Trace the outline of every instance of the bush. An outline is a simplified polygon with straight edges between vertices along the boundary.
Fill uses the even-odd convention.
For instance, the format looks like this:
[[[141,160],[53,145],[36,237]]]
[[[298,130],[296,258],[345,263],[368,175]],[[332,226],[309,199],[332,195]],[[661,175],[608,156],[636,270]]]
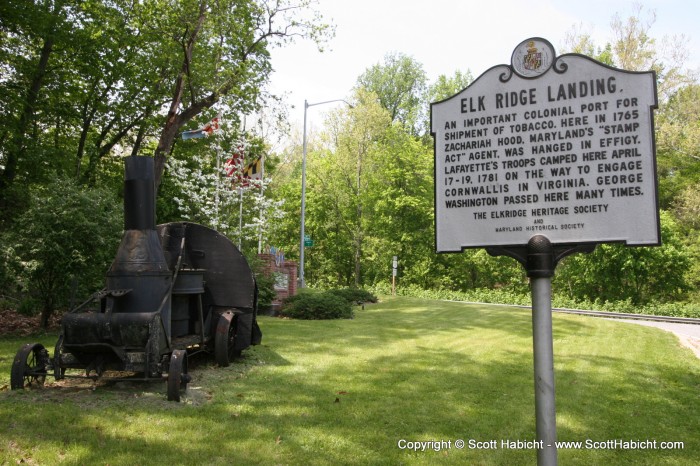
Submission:
[[[335,319],[344,318],[348,319],[353,317],[353,311],[350,302],[332,291],[318,291],[305,289],[296,295],[288,298],[284,301],[283,315],[296,319],[315,320]]]
[[[377,303],[377,296],[366,290],[357,288],[344,288],[342,289],[336,289],[330,290],[330,292],[346,300],[351,304],[358,304],[370,302],[371,303]]]
[[[103,188],[93,188],[85,189],[70,180],[58,178],[48,186],[36,186],[31,191],[31,204],[17,219],[12,231],[6,232],[6,239],[12,247],[11,255],[7,246],[3,249],[3,262],[10,262],[7,266],[16,271],[16,286],[22,289],[17,298],[21,300],[20,312],[30,315],[40,310],[42,327],[46,326],[54,310],[68,306],[72,293],[81,298],[103,286],[105,273],[119,244],[123,216],[121,204],[112,192]]]
[[[274,285],[275,281],[273,276],[262,273],[255,273],[257,288],[258,286],[258,309],[262,311],[268,310],[272,308],[272,303],[276,296]]]

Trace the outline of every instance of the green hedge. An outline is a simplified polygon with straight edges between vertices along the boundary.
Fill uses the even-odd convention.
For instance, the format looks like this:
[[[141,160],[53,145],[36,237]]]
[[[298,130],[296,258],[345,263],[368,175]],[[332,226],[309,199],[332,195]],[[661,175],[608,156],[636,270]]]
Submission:
[[[335,319],[346,319],[353,318],[353,305],[368,302],[377,303],[377,296],[368,291],[354,288],[324,290],[307,289],[300,290],[297,295],[286,298],[283,304],[282,315],[291,318],[312,320]]]
[[[338,295],[330,291],[321,291],[305,289],[296,295],[288,298],[283,303],[282,315],[293,318],[311,320],[338,319],[344,318],[348,319],[353,317],[353,311],[352,306],[349,301]]]
[[[342,289],[333,289],[328,291],[332,293],[341,297],[347,301],[352,304],[360,304],[369,302],[372,303],[377,303],[377,296],[370,292],[366,290],[357,288],[344,288]]]

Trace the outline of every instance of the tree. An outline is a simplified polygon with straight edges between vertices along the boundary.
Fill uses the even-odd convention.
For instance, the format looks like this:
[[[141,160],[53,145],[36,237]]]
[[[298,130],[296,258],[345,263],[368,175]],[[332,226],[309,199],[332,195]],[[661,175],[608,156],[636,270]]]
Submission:
[[[0,207],[4,210],[12,205],[9,188],[17,176],[19,164],[25,156],[32,139],[29,134],[49,69],[49,60],[53,53],[56,42],[68,23],[69,6],[67,0],[60,0],[55,2],[32,2],[28,4],[12,1],[3,4],[0,17],[5,18],[0,24],[0,37],[2,37],[2,66],[3,78],[0,82],[3,98],[2,115],[3,125],[0,131],[0,160],[3,166],[3,171],[0,175]]]
[[[375,94],[382,107],[388,111],[392,122],[399,122],[415,133],[424,128],[423,122],[425,118],[424,107],[427,78],[421,64],[411,57],[401,53],[393,53],[385,55],[383,64],[376,64],[366,70],[357,80],[357,88],[362,89]]]
[[[181,128],[196,116],[226,98],[229,106],[244,115],[260,107],[260,90],[267,81],[271,72],[269,49],[277,43],[285,43],[297,37],[307,37],[317,41],[325,40],[331,30],[328,26],[319,24],[320,15],[316,15],[309,19],[299,17],[310,4],[310,0],[295,2],[288,0],[223,0],[216,2],[201,0],[179,3],[174,10],[168,13],[166,20],[159,24],[164,36],[175,39],[169,55],[173,68],[172,94],[169,100],[168,109],[155,151],[156,185],[159,186],[167,157]],[[155,10],[164,13],[167,7],[158,0],[151,0]]]
[[[3,116],[0,120],[0,134],[13,135],[0,140],[0,158],[5,164],[0,183],[7,192],[18,179],[19,186],[47,182],[50,177],[64,174],[94,182],[98,161],[125,141],[137,127],[144,129],[146,117],[151,115],[162,95],[159,85],[160,68],[154,58],[159,48],[152,38],[142,33],[143,25],[139,23],[139,6],[128,0],[115,0],[108,2],[81,2],[62,0],[55,2],[27,2],[21,8],[11,3],[12,13],[0,27],[0,32],[8,40],[0,41],[0,62],[5,73],[0,83]],[[83,163],[86,153],[89,158],[87,170]],[[23,16],[25,10],[32,13]]]
[[[243,115],[263,105],[263,89],[271,71],[269,50],[300,37],[310,38],[320,44],[333,32],[310,8],[312,0],[176,0],[116,0],[88,2],[69,0],[21,2],[10,0],[0,5],[0,137],[0,187],[2,203],[12,208],[10,195],[15,180],[20,180],[15,190],[19,191],[28,183],[45,182],[52,172],[67,173],[93,184],[105,156],[116,152],[136,154],[145,147],[156,153],[159,181],[162,170],[181,128],[201,113],[217,104]],[[18,203],[27,195],[19,193],[14,211],[21,210]],[[168,115],[159,114],[164,107],[169,109]],[[149,148],[154,137],[159,143]]]
[[[457,70],[451,78],[445,75],[440,75],[434,83],[428,86],[427,93],[427,111],[429,111],[429,104],[441,101],[454,95],[463,90],[471,84],[474,79],[470,70],[468,70],[464,73]],[[424,133],[426,140],[426,144],[431,145],[432,141],[430,138],[431,127],[430,129],[430,121],[426,118],[425,123]]]
[[[580,27],[573,27],[567,34],[565,42],[567,51],[589,55],[606,64],[630,71],[656,71],[658,80],[658,89],[662,102],[667,99],[680,88],[695,82],[697,77],[695,72],[688,71],[685,67],[689,54],[688,49],[688,38],[683,35],[663,37],[659,40],[650,33],[656,19],[656,13],[652,9],[645,13],[642,4],[634,4],[630,15],[624,18],[618,12],[612,17],[611,24],[612,39],[603,46],[596,45],[589,34]]]
[[[268,149],[260,137],[236,128],[234,122],[224,119],[219,130],[206,139],[194,139],[183,142],[168,160],[168,169],[165,174],[158,203],[159,222],[190,221],[208,226],[233,239],[237,239],[243,250],[257,250],[258,242],[266,244],[284,213],[281,208],[286,199],[272,199],[270,174],[276,162],[267,155]],[[265,179],[244,179],[243,170],[246,165],[258,159],[264,159]]]
[[[576,53],[592,57],[600,62],[610,66],[614,65],[612,53],[612,47],[609,43],[602,47],[595,44],[591,35],[583,31],[580,25],[574,27],[566,33],[565,42],[565,50],[569,53]]]
[[[394,255],[400,257],[402,283],[429,288],[435,285],[434,262],[432,148],[410,134],[402,125],[394,124],[388,128],[376,145],[376,162],[372,176],[363,197],[367,198],[366,204],[372,206],[371,216],[367,224],[367,253],[365,258],[366,282],[371,283],[386,281],[389,275],[388,267]]]
[[[682,88],[672,95],[668,101],[660,110],[656,119],[657,138],[658,169],[660,177],[660,204],[662,208],[671,209],[680,199],[685,191],[689,189],[697,189],[700,178],[700,85],[693,85]]]
[[[650,30],[656,19],[655,11],[650,11],[646,20],[642,16],[642,4],[636,4],[632,15],[623,20],[619,14],[615,15],[611,24],[614,37],[612,44],[612,50],[615,63],[620,68],[628,70],[642,71],[653,70],[657,72],[658,80],[658,90],[664,100],[680,87],[693,82],[693,75],[684,70],[684,64],[688,59],[687,38],[683,36],[663,37],[661,45],[655,38],[650,35]]]
[[[700,183],[696,182],[688,187],[678,195],[673,210],[678,223],[684,248],[690,259],[690,264],[686,272],[686,277],[692,291],[690,297],[694,303],[700,296],[700,253]]]
[[[349,250],[340,263],[352,264],[351,276],[352,282],[339,284],[359,286],[363,283],[362,272],[363,256],[369,220],[371,214],[367,197],[368,187],[376,176],[378,163],[377,143],[383,136],[390,122],[388,113],[377,103],[375,95],[359,89],[356,94],[356,105],[351,109],[344,109],[330,115],[327,122],[330,149],[314,157],[313,166],[308,173],[315,173],[316,192],[325,197],[325,201],[315,205],[326,205],[326,213],[317,212],[328,223],[320,227],[328,232],[334,231],[346,239],[342,243]]]
[[[84,190],[73,181],[59,178],[51,184],[35,188],[32,192],[30,207],[19,217],[17,232],[7,237],[12,246],[17,259],[13,266],[18,274],[21,287],[29,305],[24,307],[32,308],[35,301],[41,309],[41,326],[45,328],[55,308],[68,305],[72,292],[79,299],[100,288],[104,282],[104,276],[118,246],[123,216],[121,207],[114,194],[102,188]]]
[[[618,244],[600,244],[592,254],[577,254],[565,259],[559,267],[555,280],[569,291],[570,297],[593,302],[628,300],[635,304],[643,304],[651,302],[668,302],[685,298],[689,289],[686,272],[690,266],[690,257],[681,240],[680,231],[676,223],[668,212],[661,211],[661,223],[662,247],[628,247]]]

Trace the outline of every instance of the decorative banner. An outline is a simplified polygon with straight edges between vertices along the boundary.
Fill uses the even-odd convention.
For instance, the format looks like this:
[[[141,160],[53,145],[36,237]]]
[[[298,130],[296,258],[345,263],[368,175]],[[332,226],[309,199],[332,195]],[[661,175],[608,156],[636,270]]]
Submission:
[[[268,253],[274,256],[275,258],[275,263],[277,267],[280,267],[284,265],[284,252],[280,249],[277,248],[273,246],[272,246],[268,248]]]
[[[556,57],[552,45],[544,39],[534,38],[523,42],[514,51],[510,65],[498,65],[488,70],[461,92],[443,101],[431,104],[432,133],[435,139],[435,186],[436,248],[438,252],[453,252],[474,247],[525,245],[532,236],[543,233],[553,244],[575,243],[624,242],[631,245],[660,245],[660,228],[658,211],[653,109],[657,107],[656,77],[654,72],[630,72],[609,67],[583,55],[569,54]]]

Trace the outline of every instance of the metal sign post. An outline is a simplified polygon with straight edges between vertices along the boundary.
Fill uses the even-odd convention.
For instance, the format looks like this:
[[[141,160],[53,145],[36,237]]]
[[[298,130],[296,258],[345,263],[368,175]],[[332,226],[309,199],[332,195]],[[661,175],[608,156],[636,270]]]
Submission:
[[[552,245],[545,236],[538,235],[531,238],[527,247],[527,256],[525,266],[531,281],[532,307],[533,347],[535,394],[536,430],[537,441],[541,442],[537,452],[538,460],[538,465],[547,466],[557,465],[555,390],[553,359],[553,343],[551,305],[551,282],[556,264],[554,258]]]
[[[534,359],[535,401],[536,421],[536,437],[541,443],[537,453],[539,465],[557,465],[556,431],[555,387],[554,382],[552,321],[551,312],[551,277],[543,277],[541,278],[533,278],[531,283],[532,297],[533,351]]]
[[[397,256],[393,256],[392,269],[392,295],[396,295],[396,286],[397,266]]]
[[[557,466],[555,388],[553,361],[553,335],[552,330],[551,281],[558,262],[566,256],[576,253],[591,253],[595,248],[596,244],[585,244],[561,246],[554,246],[545,235],[534,235],[528,242],[527,246],[502,248],[498,247],[490,247],[485,249],[492,256],[506,255],[519,261],[526,270],[531,282],[532,307],[533,350],[536,425],[536,439],[540,446],[537,453],[539,466]]]

